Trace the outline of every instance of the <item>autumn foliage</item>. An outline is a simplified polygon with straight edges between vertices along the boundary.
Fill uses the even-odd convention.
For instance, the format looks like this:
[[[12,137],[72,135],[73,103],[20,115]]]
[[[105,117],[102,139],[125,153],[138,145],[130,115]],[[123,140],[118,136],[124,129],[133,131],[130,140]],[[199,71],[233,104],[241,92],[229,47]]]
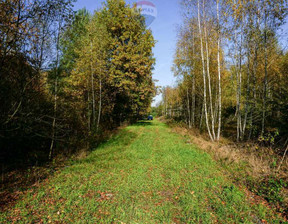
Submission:
[[[0,18],[1,22],[0,31],[0,138],[1,158],[7,164],[18,159],[24,163],[33,164],[53,158],[58,153],[70,153],[79,148],[88,147],[102,139],[107,130],[111,130],[126,122],[132,122],[144,115],[149,107],[155,91],[154,83],[152,79],[152,71],[154,63],[152,48],[155,44],[151,31],[146,28],[144,20],[139,11],[128,5],[122,0],[108,0],[103,7],[92,15],[84,9],[77,12],[73,11],[73,1],[67,0],[43,0],[39,1],[9,0],[0,3]]]
[[[190,128],[194,127],[206,132],[212,141],[218,141],[221,135],[232,138],[230,140],[243,141],[256,140],[267,146],[276,143],[286,146],[288,137],[287,120],[287,50],[284,45],[282,28],[287,14],[287,1],[212,1],[208,0],[202,1],[187,1],[182,1],[183,22],[178,32],[178,41],[175,53],[173,70],[178,82],[176,86],[163,88],[163,99],[158,108],[160,114],[185,122]]]

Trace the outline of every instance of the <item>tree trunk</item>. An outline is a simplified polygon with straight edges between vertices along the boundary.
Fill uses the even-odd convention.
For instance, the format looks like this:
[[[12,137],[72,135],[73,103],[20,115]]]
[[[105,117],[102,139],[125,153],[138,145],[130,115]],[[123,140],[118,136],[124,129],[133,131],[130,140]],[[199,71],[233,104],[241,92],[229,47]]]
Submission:
[[[237,62],[236,68],[237,84],[237,105],[236,109],[237,121],[237,141],[239,141],[241,136],[242,136],[242,122],[241,103],[241,99],[242,77],[242,36],[242,25],[241,27],[240,41],[239,58],[239,68],[237,68],[238,66],[238,59],[236,60]],[[235,30],[235,46],[237,41],[237,35]],[[236,47],[235,52],[237,52],[237,49]],[[237,57],[237,53],[236,54],[236,58]]]
[[[87,80],[87,86],[88,90],[87,93],[88,91],[87,96],[87,128],[89,129],[87,129],[89,134],[90,134],[91,128],[91,118],[90,103],[90,97],[89,84],[89,80]]]
[[[253,62],[252,79],[253,84],[252,82],[253,87],[252,89],[253,99],[252,106],[250,107],[254,108],[254,109],[251,109],[250,118],[250,122],[249,127],[250,125],[250,131],[248,139],[250,140],[252,136],[253,129],[254,113],[255,108],[256,108],[256,102],[257,98],[256,93],[256,81],[258,62],[258,40],[259,39],[255,39],[254,55]],[[256,30],[258,31],[260,22],[259,13],[259,8],[258,10],[258,17],[256,26]],[[257,38],[257,36],[255,37]]]
[[[99,109],[98,113],[97,128],[97,133],[99,130],[100,123],[102,108],[102,78],[101,76],[102,74],[100,74],[99,81]],[[99,72],[101,73],[101,71]]]
[[[206,81],[205,64],[204,57],[203,42],[201,26],[200,11],[200,0],[198,0],[198,24],[200,40],[201,55],[202,63],[203,82],[203,97],[204,111],[206,120],[206,124],[208,133],[211,140],[214,141],[213,137],[211,133],[209,125],[209,121],[207,109],[206,94]]]
[[[190,103],[189,94],[189,90],[188,86],[186,90],[187,98],[187,105],[188,119],[188,125],[189,129],[193,128],[191,126],[191,116]]]
[[[264,43],[265,61],[265,66],[264,64],[265,72],[264,82],[263,93],[263,108],[262,119],[261,136],[265,135],[264,134],[265,128],[265,124],[267,101],[267,95],[268,77],[268,67],[267,69],[268,64],[268,60],[267,43],[267,10],[265,5],[265,12],[264,19],[265,23],[264,38]]]
[[[58,78],[59,60],[59,44],[60,38],[61,22],[59,22],[58,27],[57,39],[56,50],[55,76],[54,91],[54,115],[52,125],[52,134],[51,138],[52,138],[50,146],[49,155],[49,160],[51,160],[53,155],[53,150],[55,142],[56,129],[56,125],[57,107],[57,101],[58,95],[57,97],[58,87]]]
[[[93,45],[91,41],[91,58],[90,62],[91,72],[91,85],[92,101],[92,116],[93,128],[95,127],[96,121],[96,114],[95,101],[95,97],[94,80],[94,69],[92,60],[93,56]]]
[[[54,86],[54,115],[52,125],[52,138],[50,146],[49,155],[49,160],[51,160],[52,159],[54,143],[55,141],[55,132],[56,124],[57,108],[57,99],[58,83],[58,79],[57,75],[59,74],[57,74],[56,75]],[[58,69],[58,66],[57,68],[56,70]],[[56,71],[56,73],[58,72]]]
[[[196,76],[195,67],[196,64],[195,59],[195,36],[193,33],[193,66],[192,83],[192,114],[191,118],[192,116],[192,120],[191,122],[194,127],[195,125],[195,118],[196,102],[195,85],[195,77],[196,79],[195,74]]]
[[[191,116],[191,122],[192,126],[195,126],[195,118],[196,102],[195,87],[195,71],[192,78],[192,106],[191,111],[192,109]]]
[[[207,30],[205,14],[205,10],[204,6],[205,6],[204,0],[203,0],[203,4],[204,22],[204,35],[206,50],[206,65],[207,73],[206,73],[208,81],[208,86],[210,110],[211,122],[211,127],[212,131],[213,139],[216,139],[215,132],[215,121],[214,117],[213,102],[211,87],[210,67],[209,50],[208,41]]]
[[[218,98],[219,102],[218,107],[218,124],[217,141],[221,140],[220,139],[221,131],[221,125],[222,107],[222,95],[221,86],[221,71],[220,54],[220,24],[219,7],[219,0],[217,0],[217,18],[218,28],[217,53],[218,72]]]
[[[247,123],[248,115],[251,110],[250,93],[250,75],[251,77],[250,70],[250,61],[251,63],[250,55],[251,49],[250,42],[251,44],[251,39],[249,36],[248,40],[247,49],[247,84],[246,97],[245,108],[245,112],[243,124],[243,129],[241,137],[241,141],[242,140],[245,138],[245,134]]]

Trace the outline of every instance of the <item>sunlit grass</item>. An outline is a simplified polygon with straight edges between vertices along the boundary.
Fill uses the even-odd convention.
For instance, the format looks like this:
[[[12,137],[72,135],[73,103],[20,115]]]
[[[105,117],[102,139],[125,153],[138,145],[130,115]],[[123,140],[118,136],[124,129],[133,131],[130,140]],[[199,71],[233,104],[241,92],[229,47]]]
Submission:
[[[16,221],[20,223],[33,223],[37,222],[52,223],[172,223],[256,223],[262,220],[268,220],[268,222],[279,223],[278,219],[262,205],[253,205],[246,200],[245,194],[236,187],[223,174],[219,167],[208,154],[202,152],[192,145],[186,143],[179,135],[175,134],[165,125],[156,120],[152,122],[140,122],[124,129],[116,136],[93,151],[87,158],[75,161],[37,188],[30,191],[14,208],[0,216],[0,223]]]

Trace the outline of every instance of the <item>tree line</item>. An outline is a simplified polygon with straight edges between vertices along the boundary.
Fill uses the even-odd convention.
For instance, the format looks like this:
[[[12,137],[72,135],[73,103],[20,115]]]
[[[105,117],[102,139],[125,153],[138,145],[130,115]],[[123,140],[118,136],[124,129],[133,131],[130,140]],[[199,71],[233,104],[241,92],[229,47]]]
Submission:
[[[80,147],[88,147],[101,140],[107,130],[112,130],[125,122],[132,122],[147,113],[155,92],[155,86],[152,77],[152,71],[155,61],[152,51],[155,42],[150,30],[146,28],[144,19],[137,10],[129,5],[123,0],[108,0],[101,9],[92,14],[84,9],[73,12],[73,0],[7,0],[0,3],[0,105],[0,155],[3,162],[7,162],[16,158],[26,162],[32,162],[41,159],[51,159],[58,153],[70,153]]]
[[[172,69],[177,79],[177,85],[162,88],[162,100],[157,107],[158,113],[186,123],[190,128],[194,127],[206,131],[212,141],[218,141],[221,135],[228,136],[238,141],[258,140],[266,144],[280,143],[287,144],[288,140],[288,80],[288,54],[287,49],[280,40],[281,29],[287,17],[287,1],[283,0],[272,1],[262,0],[237,1],[233,0],[200,0],[194,1],[182,0],[183,23],[178,30],[178,40]]]

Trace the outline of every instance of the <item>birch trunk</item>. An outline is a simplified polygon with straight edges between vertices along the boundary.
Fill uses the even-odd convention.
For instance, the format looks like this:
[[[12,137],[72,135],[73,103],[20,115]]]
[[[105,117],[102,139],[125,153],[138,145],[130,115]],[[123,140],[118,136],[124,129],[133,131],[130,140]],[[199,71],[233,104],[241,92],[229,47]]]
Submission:
[[[265,66],[264,64],[265,72],[264,82],[263,93],[263,105],[262,122],[261,135],[262,137],[264,135],[265,127],[266,108],[267,107],[266,103],[267,99],[267,95],[268,77],[268,60],[267,43],[267,10],[265,5],[265,10],[264,21],[265,25],[264,36],[264,43],[265,61]]]
[[[221,130],[221,126],[222,108],[222,101],[221,78],[221,71],[220,54],[220,24],[219,7],[219,0],[217,0],[217,18],[218,28],[217,53],[218,72],[218,98],[219,102],[218,107],[218,127],[217,138],[218,142],[220,140]]]
[[[249,98],[250,96],[250,55],[249,47],[250,48],[248,45],[248,49],[247,64],[247,84],[246,97],[245,108],[245,112],[243,124],[243,128],[241,138],[241,140],[243,140],[245,136],[246,127],[247,123],[247,119],[250,108]],[[250,40],[249,41],[250,43]]]
[[[192,79],[192,106],[191,111],[192,109],[191,116],[191,120],[192,126],[195,126],[195,116],[196,102],[195,87],[195,74],[194,72]]]
[[[253,64],[252,76],[253,88],[252,87],[253,100],[252,107],[255,108],[256,108],[256,88],[256,78],[257,74],[258,60],[258,39],[253,40],[255,41],[254,53]],[[252,135],[253,127],[254,115],[253,110],[251,110],[250,117],[250,131],[248,139],[250,140]],[[259,8],[258,11],[258,17],[256,26],[256,30],[258,31],[260,22],[259,13],[260,15]],[[256,37],[257,39],[257,36]]]
[[[241,104],[241,96],[242,78],[242,28],[241,26],[240,43],[239,56],[237,56],[237,34],[236,32],[238,31],[235,31],[235,56],[238,57],[236,61],[236,68],[237,86],[236,94],[237,96],[236,116],[237,118],[237,141],[239,141],[241,136],[242,136],[242,123]]]
[[[192,116],[192,120],[191,122],[194,127],[195,125],[195,117],[196,103],[195,86],[195,64],[196,66],[195,57],[195,36],[193,33],[193,66],[192,83],[192,113],[191,118]]]
[[[193,128],[191,126],[191,116],[190,103],[189,94],[189,90],[188,86],[186,90],[187,100],[187,105],[188,119],[188,125],[189,129]]]
[[[90,104],[90,93],[88,89],[87,100],[87,125],[88,133],[90,133],[91,129],[91,119]],[[87,80],[87,86],[89,89],[89,80]]]
[[[209,102],[210,106],[211,125],[212,127],[211,126],[212,131],[213,139],[216,139],[215,132],[215,121],[214,116],[213,103],[211,87],[211,83],[210,68],[209,50],[208,42],[207,29],[205,14],[205,7],[204,9],[205,4],[204,0],[203,0],[203,4],[204,22],[204,35],[206,51],[206,65],[207,73],[206,73],[208,81]]]
[[[97,133],[99,130],[100,123],[102,108],[102,78],[100,73],[99,82],[99,109],[98,113],[97,128]],[[101,74],[101,71],[100,72]]]
[[[240,42],[240,47],[239,64],[239,84],[238,88],[239,102],[238,121],[239,119],[239,133],[240,137],[243,135],[242,120],[241,106],[242,102],[241,100],[242,94],[241,89],[242,91],[242,36],[243,38],[242,33],[242,29],[241,27]]]
[[[210,130],[208,116],[207,108],[206,95],[206,81],[205,64],[204,57],[203,42],[201,26],[200,9],[200,0],[198,0],[198,24],[200,40],[201,55],[202,63],[203,82],[203,97],[204,111],[206,120],[206,124],[208,133],[211,140],[214,141],[213,137]]]
[[[94,70],[92,58],[93,58],[93,46],[92,42],[90,43],[91,49],[91,58],[90,62],[91,72],[91,86],[92,102],[92,117],[93,127],[95,127],[96,121],[96,116],[95,101],[95,97],[94,80]]]

